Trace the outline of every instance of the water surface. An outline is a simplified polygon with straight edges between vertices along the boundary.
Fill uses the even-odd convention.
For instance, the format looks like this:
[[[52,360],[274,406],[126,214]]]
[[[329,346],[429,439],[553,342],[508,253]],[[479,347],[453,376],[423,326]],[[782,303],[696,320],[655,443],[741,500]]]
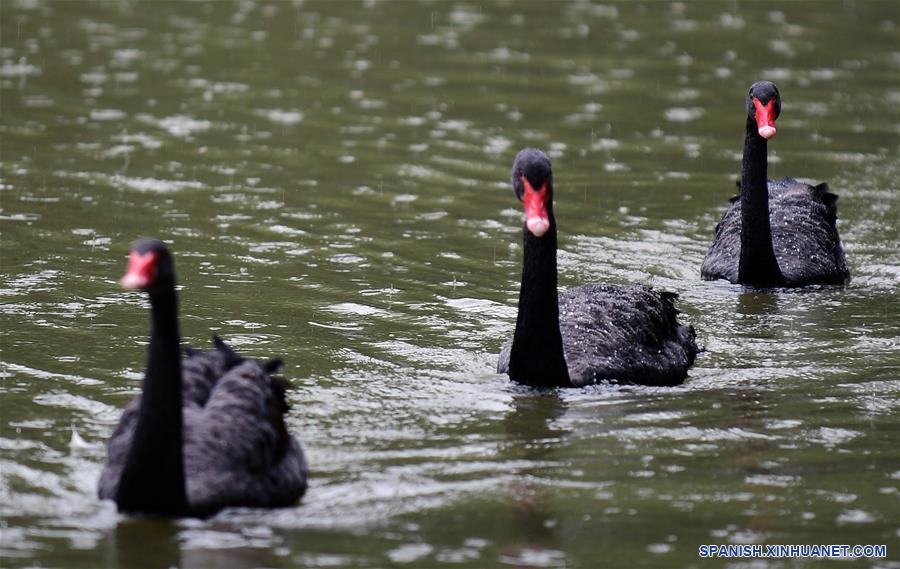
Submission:
[[[900,16],[893,2],[760,3],[319,2],[95,3],[23,1],[0,3],[0,327],[0,557],[8,567],[383,567],[387,566],[668,567],[748,566],[748,561],[698,559],[699,544],[785,543],[889,544],[889,559],[845,563],[840,566],[898,567],[900,300],[900,157]],[[146,301],[117,287],[130,241],[141,234],[165,238],[177,255],[184,341],[202,347],[216,331],[248,355],[284,357],[294,387],[289,426],[307,449],[314,477],[301,507],[276,511],[229,510],[208,521],[169,522],[123,518],[94,495],[105,447],[123,406],[139,389],[147,327]],[[695,325],[703,351],[683,387],[609,387],[541,393],[514,386],[494,372],[497,350],[513,329],[521,260],[521,210],[507,182],[512,157],[524,145],[542,146],[554,159],[562,287],[594,281],[646,283],[681,294],[682,319]],[[777,138],[770,145],[770,174],[828,182],[839,197],[839,225],[854,279],[848,287],[766,292],[699,280],[699,266],[738,175],[747,86],[761,77],[776,81],[785,100]],[[821,564],[770,559],[754,568]]]

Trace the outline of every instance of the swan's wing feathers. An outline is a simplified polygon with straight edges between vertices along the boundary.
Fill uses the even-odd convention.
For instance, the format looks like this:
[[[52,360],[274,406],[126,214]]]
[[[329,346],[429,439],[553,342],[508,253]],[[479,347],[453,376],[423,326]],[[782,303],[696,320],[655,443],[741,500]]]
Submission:
[[[220,428],[240,436],[228,458],[238,461],[252,461],[275,462],[275,458],[268,454],[271,449],[281,445],[281,440],[289,436],[283,422],[283,409],[286,405],[286,380],[275,382],[256,360],[247,360],[220,378],[204,410],[208,423],[220,423]],[[247,446],[242,445],[252,440],[254,444]]]
[[[788,283],[794,286],[809,284],[840,284],[849,280],[849,271],[836,225],[837,211],[836,207],[837,195],[830,192],[826,183],[813,186],[791,179],[785,179],[791,181],[770,192],[770,221],[772,229],[773,245],[779,266]]]
[[[829,193],[829,188],[827,183],[823,182],[811,187],[814,189],[812,190],[814,190],[821,195],[828,193]]]
[[[196,409],[185,417],[185,458],[188,483],[188,494],[192,507],[209,507],[219,504],[234,506],[285,506],[296,502],[305,491],[307,471],[305,460],[298,443],[288,432],[284,421],[287,381],[281,378],[272,378],[258,360],[246,359],[218,379],[204,410]]]
[[[245,359],[228,346],[219,336],[215,335],[213,339],[214,350],[207,352],[190,347],[186,347],[184,351],[186,356],[182,363],[183,385],[182,391],[185,405],[194,404],[201,406],[206,405],[207,401],[219,378],[233,368],[242,363]]]
[[[660,294],[648,287],[637,285],[620,286],[600,284],[578,287],[560,295],[560,325],[571,381],[578,386],[603,380],[654,385],[674,385],[683,380],[696,352],[696,345],[687,327],[678,325],[674,302],[678,296],[673,293]]]
[[[205,405],[214,386],[219,376],[216,363],[208,353],[197,350],[189,349],[188,356],[182,362],[182,392],[184,405],[196,405],[201,407]]]
[[[286,379],[279,376],[271,376],[271,387],[274,400],[278,403],[278,407],[281,413],[287,413],[291,408],[286,396],[287,391],[291,389],[291,383]]]
[[[658,294],[661,300],[665,305],[665,312],[675,315],[679,314],[680,312],[677,308],[675,303],[680,296],[676,293],[667,291],[660,291],[656,294]]]
[[[836,225],[837,215],[837,201],[839,197],[837,194],[830,192],[827,183],[824,182],[812,187],[826,208],[827,212],[827,218],[832,225]]]
[[[100,499],[106,499],[115,500],[121,474],[128,456],[138,419],[141,397],[137,396],[127,405],[115,430],[107,442],[107,459],[100,476],[98,487],[98,495]]]
[[[98,492],[101,499],[115,499],[120,478],[130,450],[139,415],[140,403],[143,396],[139,395],[131,400],[125,409],[114,432],[107,443],[107,460],[102,471],[98,487]],[[199,408],[205,405],[218,377],[222,370],[221,362],[211,354],[188,347],[184,349],[186,356],[182,361],[182,389],[183,405],[185,409],[193,407]]]
[[[715,228],[713,241],[701,267],[701,277],[706,280],[725,279],[736,283],[738,265],[736,260],[740,251],[740,242],[741,222],[740,213],[741,209],[739,195],[730,200],[730,205]]]
[[[229,368],[228,362],[217,352],[206,352],[188,347],[185,351],[187,357],[182,360],[182,392],[185,405],[197,405],[201,407],[205,405],[217,381]]]
[[[186,488],[192,515],[209,515],[225,507],[280,507],[294,505],[306,491],[308,470],[304,454],[296,439],[288,434],[283,418],[287,407],[286,392],[290,385],[285,379],[269,375],[282,364],[279,359],[263,363],[241,357],[216,337],[213,351],[207,352],[188,348],[182,364],[183,388],[183,446]],[[141,396],[137,396],[129,403],[107,445],[107,458],[97,486],[100,499],[116,499],[120,479],[130,451],[140,412]]]
[[[189,347],[184,348],[185,357],[182,361],[182,394],[185,417],[196,415],[194,411],[201,410],[207,403],[220,378],[243,359],[226,346],[224,350],[219,348],[225,344],[216,338],[215,343],[217,349],[207,352]],[[138,395],[127,405],[113,434],[107,444],[107,461],[101,474],[98,490],[101,499],[114,499],[123,468],[126,462],[139,416],[139,410],[142,397]]]
[[[780,179],[768,181],[770,216],[774,248],[779,267],[788,284],[795,287],[807,284],[840,284],[849,280],[849,271],[836,226],[838,196],[830,191],[826,183],[812,186],[788,176]],[[741,204],[737,196],[716,227],[714,239],[701,267],[701,277],[708,280],[723,278],[735,283],[738,279],[738,268],[741,244]]]
[[[278,358],[268,360],[262,364],[263,368],[267,373],[271,374],[276,372],[280,370],[284,365],[284,361]]]
[[[231,369],[233,367],[242,363],[245,359],[236,352],[221,339],[218,335],[213,335],[213,341],[215,352],[223,358],[227,369]]]
[[[791,177],[786,176],[780,179],[768,179],[767,184],[770,192],[775,188],[781,187],[786,188],[800,184],[797,180]]]

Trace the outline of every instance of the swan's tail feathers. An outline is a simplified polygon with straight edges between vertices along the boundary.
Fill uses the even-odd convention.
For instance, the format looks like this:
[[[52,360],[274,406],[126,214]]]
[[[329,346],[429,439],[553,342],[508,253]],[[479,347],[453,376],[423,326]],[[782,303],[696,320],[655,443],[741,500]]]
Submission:
[[[813,186],[813,189],[827,206],[831,207],[835,207],[838,195],[829,191],[828,184],[823,182],[817,185]]]
[[[823,182],[812,187],[813,191],[818,198],[825,204],[825,208],[828,212],[828,220],[833,226],[837,221],[837,201],[838,195],[828,191],[828,184]]]
[[[696,333],[693,325],[687,325],[683,327],[686,332],[686,336],[684,339],[685,350],[687,358],[687,366],[689,367],[693,365],[698,351],[704,351],[699,349],[696,344]]]
[[[279,370],[284,366],[284,362],[279,358],[275,358],[269,360],[262,363],[262,366],[266,373],[271,375]]]
[[[286,393],[290,386],[287,380],[278,376],[270,376],[270,393],[266,400],[266,405],[268,413],[268,420],[277,435],[276,444],[273,458],[276,463],[281,461],[290,446],[290,435],[287,430],[284,419],[284,415],[290,410],[290,406],[287,401]]]
[[[216,334],[213,337],[213,342],[216,352],[223,356],[224,356],[225,364],[226,369],[230,369],[246,360],[236,352],[229,346]]]
[[[836,223],[837,213],[837,205],[838,195],[829,191],[827,183],[821,183],[813,187],[813,189],[820,198],[828,210],[829,218],[832,223]]]
[[[660,291],[659,293],[662,300],[667,310],[671,311],[671,314],[676,315],[680,313],[676,306],[676,302],[679,297],[680,296],[676,293],[668,291]]]
[[[224,342],[218,334],[214,334],[212,339],[215,349],[221,351],[228,353],[234,353],[232,349]]]
[[[277,402],[279,411],[283,414],[290,410],[290,406],[286,398],[286,392],[291,389],[291,385],[289,381],[283,377],[274,375],[273,374],[279,371],[284,365],[283,359],[278,358],[274,358],[260,363],[263,369],[269,377],[273,396]]]
[[[271,376],[271,386],[273,395],[278,404],[279,409],[282,414],[288,412],[291,408],[287,400],[286,394],[289,389],[291,389],[291,384],[285,378],[278,376]]]

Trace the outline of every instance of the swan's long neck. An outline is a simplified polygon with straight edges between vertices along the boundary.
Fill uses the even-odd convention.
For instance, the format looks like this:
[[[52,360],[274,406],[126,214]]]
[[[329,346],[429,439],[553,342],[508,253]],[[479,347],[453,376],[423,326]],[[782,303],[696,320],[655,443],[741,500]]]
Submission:
[[[741,246],[738,271],[738,281],[743,284],[761,287],[777,286],[784,283],[784,279],[778,266],[773,247],[769,213],[767,166],[767,140],[758,135],[756,122],[752,117],[748,118],[742,165],[741,190]]]
[[[509,375],[515,381],[537,387],[571,386],[564,354],[559,322],[559,310],[557,284],[557,231],[551,205],[549,211],[550,227],[542,237],[536,237],[528,229],[524,228],[524,256],[517,322],[510,356]]]
[[[118,509],[126,512],[161,515],[180,515],[187,511],[182,434],[182,383],[180,342],[177,313],[177,295],[173,287],[151,295],[151,331],[138,420],[128,457],[120,479],[117,495]]]

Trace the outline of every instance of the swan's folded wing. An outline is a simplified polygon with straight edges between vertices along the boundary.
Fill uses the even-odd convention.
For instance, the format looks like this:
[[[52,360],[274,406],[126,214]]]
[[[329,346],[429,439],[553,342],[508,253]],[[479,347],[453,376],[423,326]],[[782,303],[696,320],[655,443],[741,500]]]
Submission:
[[[706,280],[725,279],[735,283],[738,276],[737,272],[738,266],[737,260],[740,253],[740,239],[741,225],[739,196],[730,200],[730,205],[715,228],[715,233],[713,241],[701,267],[701,277]]]
[[[231,369],[245,360],[224,343],[218,336],[213,336],[214,350],[206,352],[188,347],[184,350],[186,355],[182,363],[183,385],[182,391],[185,407],[194,404],[204,407],[219,378],[223,376]]]
[[[692,327],[678,324],[674,301],[677,296],[671,293],[659,293],[648,287],[637,285],[621,285],[591,284],[572,289],[560,295],[560,326],[571,381],[576,387],[603,380],[650,385],[674,385],[683,381],[697,351]]]
[[[242,361],[233,351],[220,349],[221,341],[215,338],[216,350],[207,352],[186,348],[186,355],[182,362],[182,385],[183,407],[187,409],[193,406],[204,407],[218,379],[230,369]],[[141,395],[137,395],[126,407],[114,432],[107,443],[107,460],[102,471],[98,486],[98,494],[101,499],[115,499],[119,481],[130,449],[139,414]]]
[[[770,183],[770,217],[774,249],[780,270],[789,284],[796,286],[807,284],[843,284],[849,279],[849,271],[836,225],[836,207],[837,195],[829,192],[826,183],[813,186],[788,178]]]
[[[295,439],[288,434],[283,419],[283,389],[272,379],[258,361],[246,360],[218,379],[204,408],[185,408],[185,462],[188,496],[192,508],[212,510],[227,506],[255,506],[266,507],[291,505],[301,497],[306,487],[307,468],[302,451]]]
[[[115,430],[107,443],[107,459],[100,476],[98,487],[98,495],[100,499],[106,499],[115,500],[122,471],[126,462],[137,423],[141,397],[137,396],[126,407]]]
[[[850,277],[845,255],[836,226],[838,196],[830,191],[825,183],[813,186],[789,177],[768,181],[770,220],[774,250],[779,267],[789,286],[801,286],[807,284],[844,284]],[[735,199],[716,227],[714,240],[701,267],[701,277],[708,280],[722,278],[737,283],[741,243],[741,203]]]

